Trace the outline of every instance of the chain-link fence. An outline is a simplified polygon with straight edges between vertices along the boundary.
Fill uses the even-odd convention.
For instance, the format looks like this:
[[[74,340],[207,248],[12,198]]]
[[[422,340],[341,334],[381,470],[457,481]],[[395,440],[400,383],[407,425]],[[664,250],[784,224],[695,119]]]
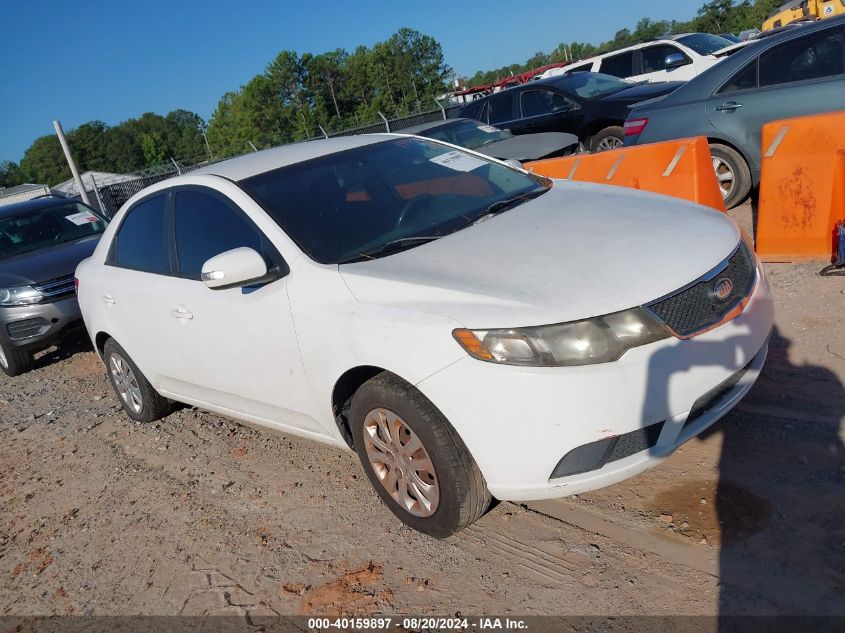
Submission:
[[[185,167],[172,159],[170,162],[132,174],[137,177],[101,186],[95,183],[90,192],[92,199],[107,217],[111,218],[125,202],[135,194],[148,186],[169,178],[190,172],[223,159],[212,161],[205,161]],[[400,132],[404,129],[420,124],[449,118],[454,115],[459,106],[450,106],[387,119],[332,133],[327,133],[327,137],[336,137],[385,132]],[[308,140],[317,140],[325,136],[318,136]]]

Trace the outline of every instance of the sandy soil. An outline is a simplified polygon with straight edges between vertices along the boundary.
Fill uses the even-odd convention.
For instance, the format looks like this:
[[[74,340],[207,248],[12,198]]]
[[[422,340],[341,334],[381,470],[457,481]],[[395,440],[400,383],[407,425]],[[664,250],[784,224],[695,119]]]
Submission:
[[[661,465],[639,477],[581,497],[527,505],[499,504],[475,525],[447,541],[432,540],[403,527],[380,503],[351,454],[244,425],[186,407],[154,425],[134,425],[122,414],[96,356],[85,339],[70,341],[42,356],[33,372],[17,379],[0,378],[0,614],[350,614],[397,613],[602,614],[845,613],[845,459],[843,421],[845,414],[845,278],[818,278],[817,265],[767,265],[777,307],[777,327],[766,369],[748,399],[703,437],[689,442]],[[748,204],[733,214],[750,228]]]

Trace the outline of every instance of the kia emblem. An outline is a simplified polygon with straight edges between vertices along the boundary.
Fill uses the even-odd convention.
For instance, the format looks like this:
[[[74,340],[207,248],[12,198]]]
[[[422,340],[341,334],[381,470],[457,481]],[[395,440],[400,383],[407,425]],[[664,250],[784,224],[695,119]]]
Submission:
[[[728,278],[719,278],[713,286],[712,291],[715,298],[720,301],[724,301],[729,298],[733,290],[733,286],[732,281]]]

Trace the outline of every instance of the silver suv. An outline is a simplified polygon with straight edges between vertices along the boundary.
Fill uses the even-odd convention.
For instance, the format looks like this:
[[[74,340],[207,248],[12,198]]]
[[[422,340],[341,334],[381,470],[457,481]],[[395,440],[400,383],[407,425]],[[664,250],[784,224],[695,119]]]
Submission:
[[[74,272],[78,263],[92,254],[108,222],[88,206],[65,198],[49,196],[7,206],[0,207],[0,370],[12,377],[32,368],[33,353],[49,346],[71,327],[81,324],[81,316],[75,294]]]

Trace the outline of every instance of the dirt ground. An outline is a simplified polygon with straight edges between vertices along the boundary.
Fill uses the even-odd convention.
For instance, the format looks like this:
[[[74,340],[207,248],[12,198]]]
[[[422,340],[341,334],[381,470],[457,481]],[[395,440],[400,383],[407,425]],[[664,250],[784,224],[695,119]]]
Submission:
[[[818,265],[766,265],[776,302],[777,324],[766,369],[747,399],[703,437],[689,442],[658,467],[636,478],[580,497],[521,506],[502,502],[470,529],[441,542],[405,529],[381,504],[363,475],[355,455],[241,424],[187,407],[154,425],[134,425],[123,415],[91,346],[81,337],[43,355],[32,373],[12,380],[0,374],[0,615],[50,614],[516,614],[845,614],[845,389],[845,278],[818,277]],[[750,206],[731,213],[750,229]]]

